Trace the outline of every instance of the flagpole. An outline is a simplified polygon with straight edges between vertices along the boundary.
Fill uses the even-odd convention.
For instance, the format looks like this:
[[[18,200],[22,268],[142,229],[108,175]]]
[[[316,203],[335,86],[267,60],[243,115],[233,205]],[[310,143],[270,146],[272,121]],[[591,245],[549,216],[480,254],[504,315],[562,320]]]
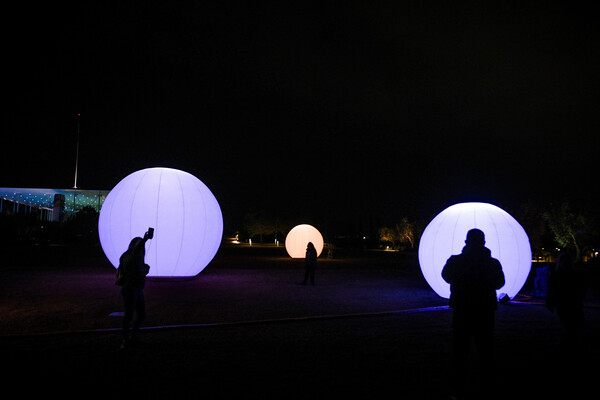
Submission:
[[[77,132],[76,151],[75,170],[74,185],[74,189],[77,189],[77,183],[78,163],[79,142],[80,126],[80,114],[77,114]]]

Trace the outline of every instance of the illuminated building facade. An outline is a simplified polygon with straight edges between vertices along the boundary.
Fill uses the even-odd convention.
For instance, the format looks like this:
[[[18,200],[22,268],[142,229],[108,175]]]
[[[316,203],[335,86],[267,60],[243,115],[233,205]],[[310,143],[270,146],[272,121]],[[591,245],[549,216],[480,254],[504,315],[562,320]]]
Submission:
[[[52,221],[61,221],[73,215],[85,207],[90,207],[99,212],[106,197],[109,192],[108,190],[57,189],[31,188],[0,188],[0,213],[10,212],[14,214],[25,214],[30,213],[38,215],[41,220]]]

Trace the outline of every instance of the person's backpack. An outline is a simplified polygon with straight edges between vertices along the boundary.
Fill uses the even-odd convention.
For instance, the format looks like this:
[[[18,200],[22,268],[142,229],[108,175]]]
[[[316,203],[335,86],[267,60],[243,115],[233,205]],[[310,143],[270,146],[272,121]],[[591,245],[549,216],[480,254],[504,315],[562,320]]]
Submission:
[[[128,265],[127,265],[130,261],[128,257],[121,257],[119,266],[118,267],[115,274],[115,284],[118,286],[125,286],[127,282],[129,279],[129,273],[130,269]]]

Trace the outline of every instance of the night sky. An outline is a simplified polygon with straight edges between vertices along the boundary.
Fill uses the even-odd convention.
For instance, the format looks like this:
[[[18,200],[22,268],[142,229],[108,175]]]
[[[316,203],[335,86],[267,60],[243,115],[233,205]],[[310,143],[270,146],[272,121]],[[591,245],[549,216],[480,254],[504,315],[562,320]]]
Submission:
[[[390,224],[403,217],[430,219],[447,206],[460,201],[485,201],[507,208],[565,199],[593,204],[598,202],[598,109],[599,35],[596,12],[568,1],[561,5],[540,3],[461,6],[447,2],[394,2],[384,5],[373,2],[224,2],[143,2],[137,5],[101,2],[76,3],[72,6],[7,8],[3,30],[4,97],[10,105],[4,107],[0,187],[73,187],[78,112],[81,116],[78,188],[108,190],[131,172],[156,165],[188,170],[209,186],[221,204],[227,229],[236,229],[242,215],[253,208],[335,224]]]

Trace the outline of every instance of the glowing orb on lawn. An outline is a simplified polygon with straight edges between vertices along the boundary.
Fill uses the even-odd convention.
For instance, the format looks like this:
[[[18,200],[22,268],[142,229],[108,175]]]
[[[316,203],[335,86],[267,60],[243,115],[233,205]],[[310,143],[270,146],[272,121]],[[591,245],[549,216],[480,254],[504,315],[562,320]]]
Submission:
[[[478,228],[484,232],[486,242],[485,246],[491,251],[491,256],[499,260],[502,266],[505,277],[505,285],[497,291],[497,296],[505,292],[511,299],[515,297],[523,286],[531,269],[531,259],[532,255],[528,236],[520,224],[507,212],[496,206],[484,203],[460,203],[447,208],[435,217],[426,228],[420,240],[418,257],[421,270],[427,282],[438,295],[444,298],[450,298],[450,285],[444,281],[441,275],[442,270],[448,258],[452,255],[460,254],[464,246],[467,233],[471,228]]]
[[[102,249],[113,266],[118,267],[120,257],[134,237],[142,237],[149,227],[155,228],[153,239],[147,241],[145,261],[151,267],[148,276],[159,277],[192,277],[201,272],[214,257],[221,243],[223,230],[223,222],[221,210],[215,197],[205,184],[189,173],[171,168],[148,168],[132,173],[120,181],[108,194],[101,208],[98,225],[99,236]]]
[[[304,258],[306,255],[306,249],[309,242],[312,242],[316,250],[318,256],[320,255],[324,246],[324,241],[320,232],[312,226],[307,224],[301,224],[292,228],[286,237],[285,242],[285,248],[291,258]]]

